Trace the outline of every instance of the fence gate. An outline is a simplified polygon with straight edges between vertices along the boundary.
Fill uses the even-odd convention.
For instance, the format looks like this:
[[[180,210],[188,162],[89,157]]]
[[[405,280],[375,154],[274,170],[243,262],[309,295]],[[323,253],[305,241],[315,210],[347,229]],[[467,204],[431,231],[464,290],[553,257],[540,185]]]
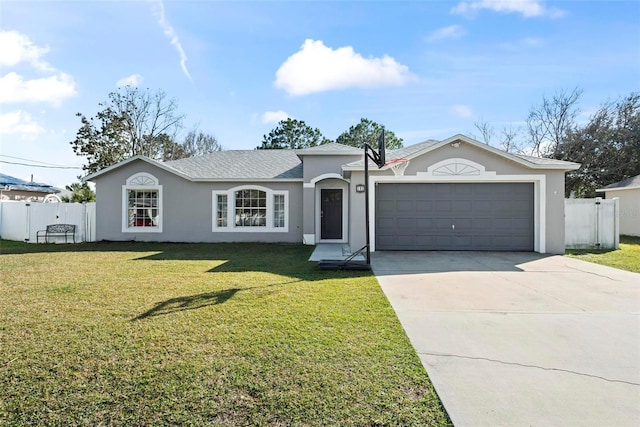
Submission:
[[[567,248],[572,249],[619,249],[619,198],[607,199],[596,198],[594,199],[565,199],[565,243]]]
[[[8,240],[21,241],[36,243],[36,234],[38,230],[44,230],[49,224],[76,224],[76,242],[95,241],[95,203],[49,203],[14,201],[1,201],[0,206],[0,238]]]

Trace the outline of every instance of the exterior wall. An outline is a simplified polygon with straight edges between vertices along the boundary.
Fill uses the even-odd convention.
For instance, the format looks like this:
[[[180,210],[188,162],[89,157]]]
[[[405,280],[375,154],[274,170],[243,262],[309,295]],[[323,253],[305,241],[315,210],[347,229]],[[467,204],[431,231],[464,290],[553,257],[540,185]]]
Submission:
[[[260,182],[255,185],[276,190],[287,190],[289,210],[288,232],[212,232],[213,210],[213,190],[225,190],[250,183],[231,182],[227,183],[194,183],[142,161],[135,161],[96,178],[96,216],[97,228],[96,232],[98,240],[128,241],[132,240],[149,241],[202,242],[240,242],[244,241],[269,242],[302,242],[302,182]],[[129,177],[140,172],[146,172],[156,177],[162,187],[162,232],[122,232],[122,187]]]
[[[321,189],[343,189],[343,238],[333,242],[338,242],[347,243],[349,240],[349,232],[350,228],[349,215],[350,186],[348,182],[338,179],[327,179],[318,182],[315,187],[314,206],[318,206],[314,211],[314,223],[315,243],[322,242],[321,235],[320,201]]]
[[[463,143],[457,148],[445,146],[412,160],[406,169],[403,177],[390,178],[408,182],[488,182],[492,180],[502,180],[501,176],[509,176],[522,182],[534,182],[536,187],[534,191],[542,195],[543,200],[539,200],[538,204],[542,203],[545,220],[541,224],[537,213],[535,219],[540,229],[537,245],[544,244],[544,253],[562,254],[565,250],[564,223],[564,171],[531,169],[487,151]],[[365,215],[364,194],[354,194],[356,184],[364,183],[364,172],[354,171],[351,175],[352,192],[350,212],[352,220],[350,230],[350,242],[353,250],[365,245],[365,228],[364,219]],[[487,172],[496,172],[495,177],[487,176],[472,176],[434,177],[424,175],[429,167],[439,162],[454,158],[466,159],[484,166]],[[370,172],[370,180],[375,183],[381,176],[392,177],[391,171],[380,172],[373,168]],[[370,186],[370,211],[374,210],[375,189]],[[374,220],[369,225],[374,230]]]
[[[615,197],[619,197],[620,215],[620,235],[640,236],[640,189],[630,189],[626,190],[607,191],[605,194],[606,199],[611,199]]]
[[[360,160],[363,156],[341,155],[305,155],[303,158],[304,200],[303,205],[303,239],[305,244],[316,244],[319,237],[319,224],[317,218],[319,211],[319,207],[316,202],[318,187],[323,182],[331,177],[343,176],[342,166],[355,161]],[[346,181],[338,180],[334,181],[342,182],[346,189],[343,195],[351,200],[348,188]],[[348,219],[344,219],[344,226],[348,226],[350,223]]]
[[[319,176],[331,173],[342,175],[342,166],[346,164],[360,160],[363,156],[358,156],[322,155],[305,155],[303,158],[303,178],[305,183],[307,183]]]

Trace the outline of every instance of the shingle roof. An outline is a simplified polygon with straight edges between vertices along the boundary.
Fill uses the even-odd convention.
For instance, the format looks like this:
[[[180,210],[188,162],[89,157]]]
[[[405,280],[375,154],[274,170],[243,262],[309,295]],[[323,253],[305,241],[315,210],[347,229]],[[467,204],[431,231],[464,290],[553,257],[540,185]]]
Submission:
[[[421,143],[418,143],[407,147],[403,147],[398,149],[393,150],[389,150],[385,152],[385,157],[386,161],[396,159],[400,159],[410,157],[414,154],[426,148],[436,144],[441,141],[428,140]],[[365,161],[361,160],[356,161],[348,164],[347,167],[363,167]],[[374,162],[369,159],[369,164],[374,167]]]
[[[164,162],[164,165],[196,180],[205,180],[274,179],[302,179],[302,163],[293,150],[233,150],[231,151],[221,151],[202,156]]]
[[[0,173],[0,187],[12,190],[28,191],[44,193],[59,193],[60,190],[48,184],[24,181],[24,180]]]
[[[333,142],[332,143],[324,144],[309,148],[295,150],[296,155],[357,155],[362,154],[363,150],[362,149]]]
[[[579,164],[560,160],[534,157],[507,152],[478,142],[462,135],[457,135],[443,141],[429,140],[420,143],[394,150],[387,151],[385,157],[387,162],[392,159],[405,158],[411,159],[423,151],[440,144],[461,140],[476,146],[511,159],[528,166],[540,169],[548,168],[555,169],[577,169]],[[355,169],[362,168],[364,164],[362,160],[345,165],[346,169]],[[373,166],[373,162],[369,159],[369,164]]]
[[[636,175],[638,176],[631,177],[621,181],[608,185],[597,190],[598,191],[610,190],[617,189],[640,188],[640,175]]]
[[[534,164],[539,165],[565,165],[568,163],[572,163],[566,161],[548,158],[542,158],[513,153],[509,153],[512,155]]]

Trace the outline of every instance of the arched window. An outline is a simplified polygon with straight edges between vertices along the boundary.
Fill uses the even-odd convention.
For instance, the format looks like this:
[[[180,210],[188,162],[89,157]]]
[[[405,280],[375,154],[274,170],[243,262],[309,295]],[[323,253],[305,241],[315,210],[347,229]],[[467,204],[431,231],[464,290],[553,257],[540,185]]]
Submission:
[[[162,232],[162,187],[159,183],[158,179],[152,175],[147,173],[138,173],[128,178],[122,190],[123,198],[123,211],[122,232]]]
[[[288,191],[278,191],[258,186],[240,186],[224,191],[213,191],[213,231],[218,232],[232,231],[239,232],[247,231],[280,232],[288,232]]]

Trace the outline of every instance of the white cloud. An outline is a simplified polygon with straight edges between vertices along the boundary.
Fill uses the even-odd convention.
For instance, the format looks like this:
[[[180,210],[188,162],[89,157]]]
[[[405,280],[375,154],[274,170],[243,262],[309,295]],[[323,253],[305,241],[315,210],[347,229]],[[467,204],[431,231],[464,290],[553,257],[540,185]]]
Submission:
[[[43,102],[57,106],[66,99],[77,94],[73,77],[65,73],[58,72],[42,58],[49,51],[49,47],[40,47],[36,45],[25,35],[16,31],[0,31],[0,66],[7,67],[12,67],[22,63],[27,63],[41,73],[52,74],[46,77],[34,78],[26,78],[14,72],[10,72],[0,77],[0,103],[18,103],[27,102],[34,103]],[[22,115],[22,120],[26,116]]]
[[[480,10],[485,9],[503,13],[518,13],[528,18],[535,17],[548,16],[552,18],[559,18],[566,13],[558,8],[549,8],[545,6],[543,0],[476,0],[474,1],[465,1],[461,2],[450,11],[455,14],[468,15],[472,15]]]
[[[75,83],[73,79],[70,75],[63,73],[59,73],[49,77],[26,80],[21,76],[13,72],[0,77],[0,104],[5,103],[38,102],[48,103],[57,106],[64,100],[73,96],[76,94]]]
[[[38,47],[26,36],[16,31],[0,31],[0,45],[2,48],[0,51],[0,66],[7,66],[11,67],[23,62],[27,62],[39,70],[44,71],[51,71],[52,69],[41,57],[48,53],[49,47]]]
[[[180,57],[180,65],[183,72],[188,79],[193,80],[186,65],[187,60],[187,56],[180,41],[178,36],[173,27],[166,18],[164,4],[162,0],[157,1],[158,7],[155,12],[158,19],[158,23],[163,30],[165,36],[169,39],[172,46],[174,46]]]
[[[324,45],[322,41],[307,39],[299,51],[290,56],[279,68],[276,73],[275,86],[284,90],[291,95],[295,96],[353,87],[373,87],[393,85],[397,86],[406,83],[412,76],[407,66],[398,63],[391,57],[386,55],[381,58],[364,58],[350,46],[333,49]]]
[[[464,105],[455,105],[451,107],[452,112],[459,117],[467,119],[472,118],[473,118],[475,114],[472,109],[468,106]]]
[[[445,27],[441,28],[429,34],[426,39],[429,42],[431,42],[448,39],[456,39],[461,37],[466,34],[466,30],[462,26],[458,25],[452,25]]]
[[[144,79],[142,75],[138,74],[133,74],[122,78],[116,82],[116,87],[127,87],[125,86],[135,87],[139,86],[143,81]]]
[[[290,117],[290,115],[284,111],[280,110],[276,111],[268,111],[263,114],[262,118],[262,122],[265,123],[278,123],[281,121],[285,120]]]
[[[37,122],[33,121],[29,113],[20,110],[12,112],[0,114],[0,135],[12,135],[19,134],[22,140],[32,140],[45,131]]]

